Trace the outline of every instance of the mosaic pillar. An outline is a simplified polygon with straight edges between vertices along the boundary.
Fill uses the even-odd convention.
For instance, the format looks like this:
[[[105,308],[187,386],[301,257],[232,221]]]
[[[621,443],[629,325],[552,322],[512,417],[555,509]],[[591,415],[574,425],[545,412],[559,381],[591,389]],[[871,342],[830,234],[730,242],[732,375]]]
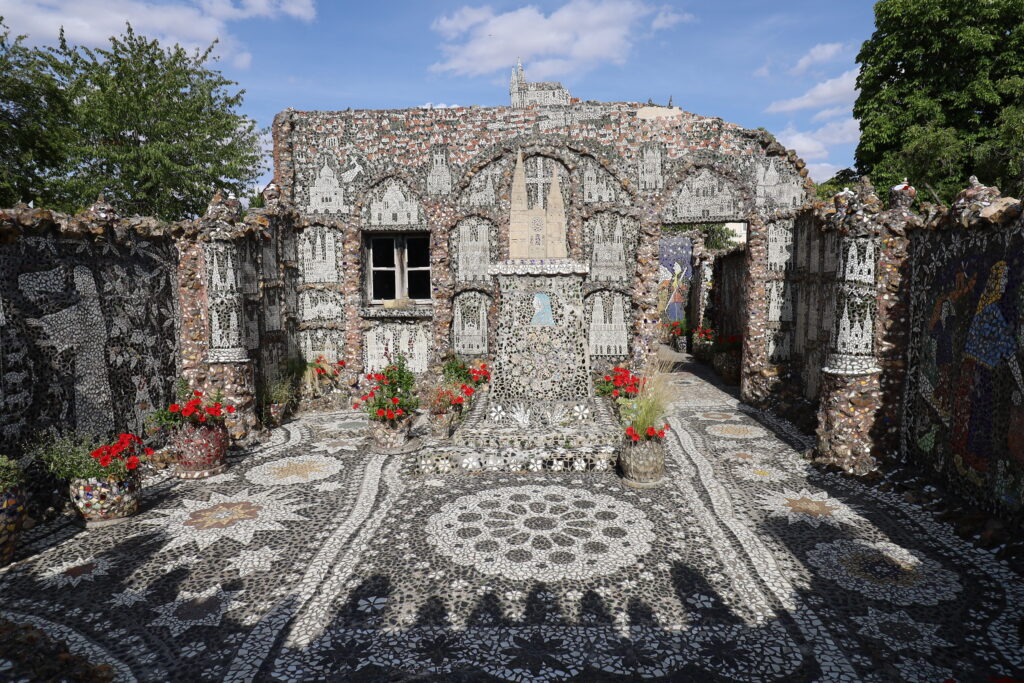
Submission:
[[[881,372],[874,353],[874,320],[877,306],[875,277],[878,245],[876,235],[871,233],[862,236],[846,235],[839,242],[837,279],[831,339],[826,364],[822,371],[817,436],[817,459],[837,465],[848,471],[863,474],[873,469],[876,463],[872,450],[872,434],[880,402],[879,377]]]

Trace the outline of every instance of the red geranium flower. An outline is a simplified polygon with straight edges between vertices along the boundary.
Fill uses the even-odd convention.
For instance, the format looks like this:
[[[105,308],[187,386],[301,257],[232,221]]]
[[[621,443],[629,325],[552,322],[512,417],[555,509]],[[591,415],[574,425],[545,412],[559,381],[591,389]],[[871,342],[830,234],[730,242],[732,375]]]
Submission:
[[[169,412],[173,413],[177,413],[180,409],[180,405],[176,403],[169,405]]]
[[[136,455],[131,455],[126,461],[126,466],[129,470],[137,468],[139,463],[139,459]]]
[[[377,416],[382,417],[385,415],[385,411],[383,408],[379,408],[376,412]]]
[[[403,410],[400,408],[399,408],[395,410],[396,414],[400,416],[404,414]]]
[[[353,409],[358,409],[360,406],[360,404],[358,403],[354,403],[353,405]]]
[[[400,402],[399,398],[395,397],[392,397],[391,400],[392,404],[396,405]]]
[[[235,408],[234,406],[229,405],[226,409],[229,414],[234,413],[236,409]]]
[[[656,430],[652,427],[654,426],[649,426],[646,431],[647,436],[655,436],[656,434]]]
[[[618,389],[614,389],[612,392],[612,396],[614,397],[618,397],[619,395],[619,391]]]
[[[203,395],[203,393],[199,391],[194,391],[193,393],[195,397],[202,397]]]
[[[387,419],[392,420],[395,418],[395,414],[392,409],[388,409],[386,413]]]
[[[663,429],[661,430],[659,430],[658,433],[657,432],[659,438],[664,438],[665,436],[665,430]]]

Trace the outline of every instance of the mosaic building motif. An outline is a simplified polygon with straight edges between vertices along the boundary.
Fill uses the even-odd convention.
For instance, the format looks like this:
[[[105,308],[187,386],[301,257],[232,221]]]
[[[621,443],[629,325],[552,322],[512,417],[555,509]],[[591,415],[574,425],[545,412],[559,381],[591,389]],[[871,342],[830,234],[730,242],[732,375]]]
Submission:
[[[1024,224],[1019,220],[1006,229],[923,231],[912,234],[911,343],[904,401],[902,449],[920,463],[953,482],[963,494],[989,507],[995,507],[1018,519],[1024,506],[1024,381]]]
[[[177,353],[175,287],[177,260],[173,247],[164,241],[139,238],[123,245],[103,237],[94,240],[25,236],[0,249],[0,435],[12,445],[49,426],[61,428],[73,427],[86,432],[107,433],[113,430],[140,430],[145,416],[170,397]]]
[[[480,292],[469,291],[461,293],[455,297],[453,307],[454,311],[452,329],[452,348],[458,354],[469,356],[486,356],[488,349],[488,311],[491,298]]]
[[[399,352],[407,359],[409,369],[416,373],[426,372],[430,358],[430,344],[427,331],[419,325],[400,323],[384,323],[379,324],[364,332],[363,346],[364,350],[364,367],[369,371],[379,371],[393,362]]]
[[[589,324],[588,331],[589,352],[591,356],[609,356],[624,357],[628,355],[628,342],[625,297],[618,293],[597,291],[586,298],[586,306]]]
[[[671,322],[684,320],[686,316],[690,283],[693,275],[692,254],[693,246],[692,239],[688,237],[677,237],[659,239],[658,302],[658,310],[663,320]]]
[[[589,281],[594,282],[627,282],[634,270],[635,259],[627,258],[627,254],[632,254],[635,250],[638,228],[635,220],[615,214],[604,212],[586,220],[584,229],[590,250],[590,264]]]
[[[734,183],[709,169],[702,168],[687,177],[681,185],[673,202],[666,211],[666,219],[684,222],[739,220],[743,218],[743,209],[741,201],[741,193]]]
[[[330,159],[324,159],[317,171],[308,191],[309,195],[306,211],[311,214],[349,214],[353,208],[349,186],[363,173],[363,166],[354,158],[340,174],[333,169]]]
[[[475,282],[490,281],[490,276],[488,271],[492,258],[491,243],[494,230],[491,222],[475,217],[470,217],[460,222],[454,233],[455,237],[452,251],[454,255],[456,278],[458,282]]]
[[[569,105],[571,98],[568,90],[559,83],[555,82],[526,82],[525,74],[521,61],[517,61],[517,65],[513,68],[511,77],[509,90],[512,107],[517,108],[536,106]]]
[[[428,195],[435,196],[441,196],[449,194],[452,188],[452,175],[448,161],[447,148],[442,145],[433,145],[430,152],[430,166],[427,176],[426,190]]]
[[[583,199],[585,203],[608,203],[616,201],[616,187],[617,183],[613,177],[592,157],[585,157],[583,163]]]
[[[758,210],[779,209],[793,209],[801,206],[808,198],[807,192],[803,185],[803,179],[785,162],[776,157],[768,157],[756,169],[756,206]]]
[[[338,282],[338,234],[336,230],[322,226],[311,226],[300,233],[298,239],[298,256],[303,284],[330,283]]]
[[[369,214],[364,224],[376,230],[395,230],[426,229],[422,212],[419,202],[408,188],[399,180],[389,179],[369,192]]]
[[[204,251],[207,267],[207,286],[209,314],[209,346],[207,357],[208,362],[229,362],[247,360],[250,338],[244,300],[246,272],[239,265],[240,255],[238,245],[229,241],[212,241],[204,244]]]
[[[564,172],[560,164],[544,157],[532,157],[526,165],[520,151],[516,157],[511,194],[511,210],[509,226],[509,259],[525,259],[566,258],[568,254],[566,236],[566,209],[560,179]]]

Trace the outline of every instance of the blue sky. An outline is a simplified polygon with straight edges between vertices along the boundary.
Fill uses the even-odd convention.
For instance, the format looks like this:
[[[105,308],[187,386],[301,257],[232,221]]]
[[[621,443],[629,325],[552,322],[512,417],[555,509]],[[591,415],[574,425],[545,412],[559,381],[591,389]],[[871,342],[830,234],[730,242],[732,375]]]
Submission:
[[[561,80],[577,98],[609,101],[668,101],[697,114],[715,116],[748,127],[765,127],[805,158],[816,181],[827,180],[835,170],[852,165],[858,132],[851,115],[858,48],[873,32],[872,2],[857,0],[823,4],[818,0],[720,0],[716,2],[613,0],[494,1],[481,3],[434,0],[366,2],[315,0],[0,0],[0,13],[14,33],[27,33],[33,43],[52,43],[61,24],[72,42],[99,46],[129,20],[139,33],[190,46],[204,46],[219,37],[220,68],[248,92],[244,111],[266,127],[281,109],[401,108],[427,105],[508,105],[507,76],[517,56],[522,56],[529,80]]]

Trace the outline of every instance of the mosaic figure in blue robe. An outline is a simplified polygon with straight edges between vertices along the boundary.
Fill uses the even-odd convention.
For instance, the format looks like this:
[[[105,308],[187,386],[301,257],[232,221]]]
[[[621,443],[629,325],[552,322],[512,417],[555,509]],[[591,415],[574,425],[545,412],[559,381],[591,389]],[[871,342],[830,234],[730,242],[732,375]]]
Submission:
[[[1008,363],[1013,374],[1020,376],[1013,327],[999,307],[1007,285],[1007,265],[1004,260],[993,265],[969,328],[964,350],[956,399],[953,405],[952,451],[959,470],[979,486],[984,484],[983,474],[988,472],[993,455],[992,450],[995,385],[1000,380],[999,369],[1004,362]]]
[[[530,325],[535,326],[554,326],[555,322],[553,316],[550,295],[546,293],[535,293],[533,300],[534,313]]]

